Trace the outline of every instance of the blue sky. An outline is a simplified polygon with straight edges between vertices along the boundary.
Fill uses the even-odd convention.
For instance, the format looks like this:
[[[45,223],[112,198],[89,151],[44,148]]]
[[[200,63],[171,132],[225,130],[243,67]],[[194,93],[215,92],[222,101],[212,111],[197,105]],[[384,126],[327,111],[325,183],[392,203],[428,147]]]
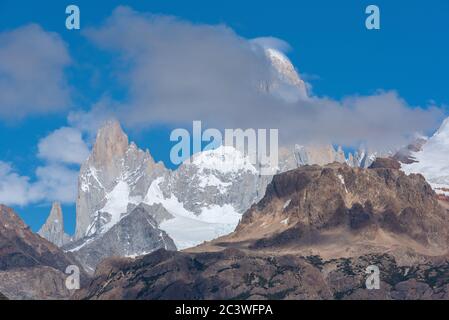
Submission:
[[[32,23],[38,24],[46,32],[56,32],[64,43],[71,60],[67,65],[61,62],[70,93],[70,98],[65,107],[55,112],[27,114],[20,118],[0,117],[0,161],[12,164],[17,175],[29,177],[31,182],[36,180],[36,167],[49,165],[48,159],[39,155],[38,145],[41,140],[59,128],[69,126],[67,117],[70,112],[88,111],[106,95],[115,102],[126,100],[129,93],[120,78],[121,69],[117,67],[117,53],[103,48],[84,32],[89,28],[99,28],[119,4],[129,6],[139,13],[150,12],[155,14],[175,16],[194,25],[211,25],[224,24],[230,28],[240,37],[247,39],[269,36],[284,40],[292,47],[287,54],[304,79],[312,85],[314,95],[340,101],[348,96],[370,96],[380,89],[387,91],[394,90],[410,107],[419,106],[425,109],[430,105],[436,105],[447,114],[449,102],[448,86],[449,62],[449,2],[445,0],[419,1],[303,1],[243,1],[202,1],[198,0],[180,1],[163,0],[159,1],[77,1],[69,2],[44,0],[40,1],[0,0],[0,33],[8,32]],[[162,123],[136,128],[125,123],[125,128],[131,139],[143,148],[149,148],[154,158],[167,163],[170,148],[169,135],[172,125]],[[11,204],[33,229],[37,230],[47,217],[51,200],[48,196],[43,200],[32,203]],[[381,31],[368,31],[364,26],[366,5],[374,3],[381,9]],[[70,31],[65,28],[65,7],[72,3],[78,5],[81,11],[81,31]],[[63,205],[67,231],[72,233],[74,229],[74,205],[69,202]],[[69,169],[77,170],[78,163],[65,163]],[[12,108],[5,105],[0,105],[4,109]]]

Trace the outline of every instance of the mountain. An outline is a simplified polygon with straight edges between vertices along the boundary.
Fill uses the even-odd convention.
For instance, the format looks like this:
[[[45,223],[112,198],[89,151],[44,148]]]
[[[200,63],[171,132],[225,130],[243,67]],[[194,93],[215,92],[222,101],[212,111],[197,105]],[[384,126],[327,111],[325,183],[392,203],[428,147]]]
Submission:
[[[438,194],[448,197],[449,195],[449,164],[448,160],[449,148],[449,118],[447,118],[433,136],[428,139],[421,139],[413,146],[409,148],[408,157],[405,159],[399,157],[405,152],[400,153],[396,155],[403,162],[402,169],[407,173],[419,173],[423,175]]]
[[[232,147],[222,147],[194,155],[174,171],[166,169],[162,163],[155,163],[148,150],[144,152],[133,143],[129,143],[128,138],[117,121],[109,121],[99,131],[91,154],[80,170],[77,206],[77,222],[75,240],[63,246],[64,250],[73,252],[90,273],[98,263],[106,256],[137,256],[162,248],[173,250],[191,247],[233,231],[243,213],[256,201],[262,197],[271,177],[260,176],[258,170],[250,163],[249,159]]]
[[[60,203],[54,202],[51,209],[50,214],[45,223],[38,232],[39,235],[44,238],[60,247],[67,243],[71,240],[69,235],[64,232],[64,224],[63,215]]]
[[[120,220],[122,214],[126,213],[128,203],[139,204],[139,198],[145,193],[152,181],[166,174],[167,170],[162,163],[155,163],[148,151],[142,151],[133,143],[128,143],[128,138],[124,133],[117,121],[109,121],[99,131],[91,154],[80,170],[78,196],[76,204],[76,240],[86,237],[91,237],[105,232]]]
[[[401,163],[407,164],[411,164],[416,162],[416,160],[414,156],[414,153],[421,151],[423,147],[426,143],[428,139],[425,137],[421,136],[421,137],[416,138],[413,142],[404,147],[399,149],[394,155],[392,158],[400,162]]]
[[[275,176],[267,188],[265,196],[248,210],[233,233],[182,252],[168,252],[163,249],[135,260],[114,258],[108,259],[99,265],[91,285],[80,291],[77,297],[88,299],[449,299],[449,268],[447,246],[449,239],[448,211],[439,205],[436,194],[421,175],[407,175],[399,170],[399,163],[391,159],[377,159],[369,169],[353,168],[345,164],[304,166]],[[376,265],[380,270],[380,290],[366,290],[366,267]]]
[[[227,240],[234,242],[257,240],[249,245],[253,248],[295,246],[296,250],[317,251],[330,245],[333,250],[337,250],[332,244],[338,244],[338,251],[344,252],[347,248],[341,244],[348,242],[348,248],[355,252],[358,246],[360,252],[382,249],[387,250],[394,246],[407,246],[426,255],[431,252],[440,254],[445,252],[449,237],[449,224],[447,220],[447,210],[440,206],[435,193],[421,175],[407,175],[399,170],[400,164],[390,159],[377,159],[369,169],[352,168],[348,166],[336,163],[324,166],[307,166],[275,176],[267,189],[265,197],[256,205],[246,212],[234,233],[228,236]]]
[[[8,300],[8,298],[4,295],[1,293],[0,294],[0,300]]]
[[[161,205],[148,206],[140,204],[123,217],[105,233],[99,236],[93,236],[87,239],[81,239],[81,241],[71,243],[62,248],[67,251],[74,252],[77,258],[89,273],[93,273],[97,264],[107,257],[117,256],[126,257],[133,257],[150,253],[160,248],[168,250],[175,250],[177,249],[172,239],[167,235],[165,231],[160,230],[158,222],[153,217],[163,217],[169,214]]]
[[[279,152],[280,172],[283,172],[295,169],[305,165],[324,165],[336,162],[339,163],[345,163],[352,167],[368,168],[380,154],[376,152],[369,152],[362,148],[353,153],[348,153],[347,157],[340,145],[337,149],[330,144],[320,144],[298,145],[298,144],[292,147],[280,147]]]
[[[265,54],[271,65],[273,73],[273,76],[270,82],[261,85],[263,90],[288,102],[295,102],[301,99],[301,100],[308,99],[307,87],[304,81],[300,77],[298,73],[288,57],[278,50],[266,46],[265,50]]]
[[[70,297],[73,293],[66,288],[65,281],[67,276],[64,272],[69,265],[80,265],[71,254],[64,253],[63,251],[53,244],[34,233],[24,223],[13,210],[0,204],[0,291],[11,299],[65,299]],[[82,268],[80,268],[82,283],[86,283],[87,277]]]
[[[144,200],[148,204],[161,203],[175,218],[163,222],[161,226],[174,240],[179,249],[184,249],[232,232],[240,219],[242,214],[256,201],[262,197],[271,177],[261,176],[255,166],[250,163],[249,159],[233,147],[222,146],[214,150],[205,151],[195,155],[167,177],[162,178],[151,186]]]
[[[207,150],[194,155],[175,170],[166,169],[162,163],[155,163],[148,150],[143,152],[134,143],[130,142],[117,121],[109,121],[99,131],[91,154],[80,170],[77,204],[76,233],[73,241],[67,242],[67,236],[63,233],[62,213],[56,204],[46,222],[40,231],[41,235],[60,246],[67,251],[73,252],[89,272],[93,272],[97,264],[104,258],[110,256],[137,256],[162,248],[173,250],[188,248],[230,233],[235,229],[243,213],[264,196],[266,188],[273,176],[263,176],[247,157],[232,147],[222,146],[214,150]],[[335,161],[343,163],[348,162],[342,149],[335,150],[333,146],[296,146],[292,148],[283,148],[280,153],[280,171],[287,171],[309,164],[327,164]],[[144,219],[140,215],[133,217],[133,209],[142,204],[149,215],[149,219]],[[129,227],[131,220],[139,221],[134,229]],[[121,243],[124,236],[123,230],[127,230],[126,243]],[[159,237],[149,236],[163,234],[161,242]],[[156,224],[149,220],[156,220]]]

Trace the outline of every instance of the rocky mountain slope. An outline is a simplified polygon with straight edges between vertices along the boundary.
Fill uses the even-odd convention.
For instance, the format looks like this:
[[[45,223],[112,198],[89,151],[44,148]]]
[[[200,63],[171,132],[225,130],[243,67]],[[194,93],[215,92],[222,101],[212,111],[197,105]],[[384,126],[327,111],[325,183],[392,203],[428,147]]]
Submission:
[[[64,299],[70,297],[73,293],[66,288],[65,283],[66,276],[64,273],[67,267],[71,265],[80,265],[73,256],[64,252],[56,246],[33,232],[23,222],[10,208],[0,205],[0,291],[11,299]],[[81,277],[84,284],[87,279],[86,275],[81,267]]]
[[[368,169],[354,168],[336,163],[324,166],[306,166],[275,176],[262,200],[245,213],[235,232],[184,252],[168,252],[161,250],[135,260],[117,259],[106,260],[98,268],[93,282],[77,297],[91,299],[227,299],[231,298],[278,299],[366,299],[447,299],[449,290],[447,245],[449,241],[448,211],[440,206],[435,193],[422,176],[405,174],[399,170],[400,165],[392,159],[379,159]],[[366,290],[366,267],[371,265],[380,267],[380,290]]]
[[[414,299],[449,299],[449,265],[447,260],[432,260],[409,267],[398,263],[394,257],[388,254],[375,254],[353,257],[324,260],[317,256],[299,256],[295,254],[270,255],[234,249],[228,249],[218,252],[192,253],[159,251],[135,260],[109,259],[99,266],[94,280],[88,288],[79,292],[76,299],[184,299],[188,300],[207,299],[344,299],[394,299],[399,300]],[[366,290],[366,267],[375,264],[381,269],[380,286],[379,290]]]
[[[292,147],[280,147],[279,154],[279,161],[280,173],[295,169],[305,165],[324,165],[336,162],[349,165],[349,166],[357,168],[368,168],[378,156],[382,156],[384,154],[367,150],[361,147],[358,151],[350,153],[346,156],[341,146],[336,148],[329,144],[325,144],[321,145],[296,145]]]
[[[117,223],[109,229],[106,233],[66,245],[63,249],[70,252],[74,252],[77,258],[83,265],[88,272],[92,273],[99,262],[108,257],[116,256],[127,257],[133,257],[149,253],[161,248],[168,250],[175,250],[177,249],[172,239],[163,231],[159,229],[158,216],[162,221],[169,213],[160,205],[149,206],[144,204],[141,204],[134,208]]]
[[[366,252],[372,242],[375,247],[409,243],[412,249],[425,248],[424,252],[444,252],[449,241],[449,224],[447,220],[448,213],[439,204],[435,193],[422,176],[413,174],[408,176],[399,170],[400,166],[396,161],[389,159],[379,159],[368,169],[352,168],[346,165],[334,164],[323,166],[307,166],[275,176],[267,189],[265,197],[255,206],[246,212],[235,233],[228,237],[228,241],[248,241],[260,239],[250,245],[254,247],[293,246],[297,249],[312,250],[313,245],[330,244],[335,241],[341,245],[343,239],[358,238],[357,245],[361,245],[361,251]],[[354,250],[352,243],[350,247]]]
[[[159,248],[174,249],[181,249],[197,245],[206,240],[210,240],[233,231],[244,211],[263,196],[265,188],[272,177],[261,177],[256,169],[247,158],[233,148],[223,147],[195,155],[174,171],[166,169],[162,163],[155,163],[148,151],[144,152],[130,142],[117,121],[109,121],[99,132],[91,155],[81,169],[79,180],[79,194],[77,202],[77,223],[75,241],[65,244],[63,248],[76,254],[90,272],[104,256],[134,256],[147,253]],[[143,215],[135,215],[134,208],[142,204],[149,215],[147,219],[143,219]],[[120,243],[117,230],[127,230],[126,244]],[[104,248],[105,240],[109,238],[108,249]],[[162,236],[153,237],[152,234]]]

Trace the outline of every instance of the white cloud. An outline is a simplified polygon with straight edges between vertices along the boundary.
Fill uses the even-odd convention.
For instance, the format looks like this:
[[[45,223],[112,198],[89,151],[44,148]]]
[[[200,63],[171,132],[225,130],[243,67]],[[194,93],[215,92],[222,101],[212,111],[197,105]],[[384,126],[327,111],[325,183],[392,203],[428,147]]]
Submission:
[[[38,157],[44,160],[44,164],[36,168],[34,180],[27,176],[22,176],[14,170],[10,164],[0,161],[0,202],[9,205],[18,205],[22,206],[34,203],[58,201],[64,203],[71,203],[75,202],[77,195],[77,183],[79,171],[78,166],[87,159],[89,152],[87,145],[82,138],[81,132],[77,129],[69,127],[63,127],[54,131],[39,141],[38,148]]]
[[[34,203],[58,201],[64,203],[73,203],[76,199],[78,171],[71,169],[59,164],[53,164],[36,168],[36,180],[32,181],[28,176],[22,176],[16,172],[10,164],[0,161],[0,203],[10,206],[15,205],[23,206]]]
[[[46,32],[39,25],[32,24],[10,31],[0,32],[0,118],[9,119],[18,119],[31,114],[39,114],[58,111],[66,109],[70,103],[70,92],[64,72],[65,67],[69,65],[71,61],[67,48],[60,36],[54,33]]]
[[[0,203],[8,205],[25,205],[29,203],[29,202],[33,202],[41,198],[41,196],[37,190],[33,189],[29,178],[25,176],[21,176],[16,172],[13,169],[10,164],[0,161]]]
[[[435,128],[443,116],[441,108],[434,107],[426,108],[410,106],[394,91],[385,92],[379,91],[370,96],[351,96],[340,101],[322,97],[312,97],[308,100],[291,103],[280,100],[261,92],[259,83],[271,80],[271,66],[262,50],[268,44],[284,51],[289,48],[285,42],[274,38],[244,39],[225,26],[194,24],[171,17],[139,13],[125,7],[118,7],[101,27],[88,29],[85,33],[90,40],[100,47],[118,54],[117,67],[114,73],[128,90],[128,99],[120,104],[113,103],[109,112],[115,112],[118,118],[134,127],[163,123],[178,125],[191,125],[192,120],[202,120],[206,126],[221,128],[278,128],[283,143],[303,143],[314,142],[333,143],[353,146],[363,143],[369,147],[385,147],[396,146],[403,143],[416,132],[426,132]]]
[[[89,150],[82,138],[82,134],[79,130],[69,127],[63,127],[56,130],[43,139],[41,139],[38,145],[38,157],[50,162],[57,162],[71,164],[80,164],[86,160],[89,155]]]
[[[72,169],[60,164],[51,164],[43,167],[38,167],[36,171],[37,181],[33,186],[34,189],[38,191],[38,193],[42,195],[42,200],[51,202],[52,201],[58,201],[64,203],[72,203],[76,200],[77,194],[77,182],[79,171]]]

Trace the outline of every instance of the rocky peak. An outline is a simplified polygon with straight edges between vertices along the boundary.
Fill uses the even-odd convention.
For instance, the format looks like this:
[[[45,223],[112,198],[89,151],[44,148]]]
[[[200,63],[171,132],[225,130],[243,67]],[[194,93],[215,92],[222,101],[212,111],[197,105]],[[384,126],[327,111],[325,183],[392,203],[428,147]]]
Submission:
[[[115,120],[110,120],[98,131],[96,139],[92,152],[91,159],[94,165],[104,166],[109,164],[116,159],[122,159],[128,149],[128,144],[129,144],[127,135],[123,131],[121,127],[119,122]]]
[[[70,238],[64,231],[64,223],[63,214],[61,206],[59,202],[54,202],[51,209],[50,214],[45,223],[38,232],[39,235],[58,246],[59,247],[63,245],[68,242]]]
[[[166,169],[162,163],[155,163],[149,152],[141,150],[133,142],[129,143],[128,137],[123,131],[118,121],[113,120],[106,123],[98,132],[95,144],[89,158],[82,166],[80,170],[77,204],[77,220],[75,241],[87,236],[93,236],[101,230],[105,231],[119,220],[122,214],[126,214],[128,202],[139,202],[145,195],[151,183],[155,178],[165,175]],[[108,223],[108,228],[103,227]]]
[[[289,102],[295,102],[301,99],[308,99],[307,87],[304,81],[300,77],[294,66],[288,58],[288,57],[278,50],[270,47],[264,47],[265,54],[272,67],[272,79],[267,83],[261,83],[261,89],[268,93],[279,97],[283,100]]]
[[[422,252],[446,252],[449,239],[449,224],[447,220],[447,212],[439,203],[435,193],[421,175],[406,175],[398,169],[398,163],[390,159],[382,159],[374,163],[371,169],[353,168],[343,164],[334,163],[326,166],[306,166],[275,176],[268,186],[264,198],[245,213],[237,229],[229,238],[240,241],[259,238],[253,248],[292,246],[307,248],[342,241],[342,247],[347,246],[352,250],[373,244],[387,248],[412,246],[414,251],[421,247]]]
[[[271,62],[274,68],[276,69],[283,80],[292,85],[296,86],[302,90],[305,95],[306,93],[306,87],[304,81],[300,79],[300,78],[295,68],[291,62],[284,54],[277,50],[270,48],[266,48],[266,54]]]
[[[32,232],[29,228],[12,209],[0,204],[0,291],[12,299],[54,299],[67,298],[72,294],[67,289],[64,284],[66,277],[64,273],[67,267],[71,265],[79,265],[72,255],[65,253],[52,243]],[[82,279],[82,285],[86,279],[84,270],[80,268]]]

